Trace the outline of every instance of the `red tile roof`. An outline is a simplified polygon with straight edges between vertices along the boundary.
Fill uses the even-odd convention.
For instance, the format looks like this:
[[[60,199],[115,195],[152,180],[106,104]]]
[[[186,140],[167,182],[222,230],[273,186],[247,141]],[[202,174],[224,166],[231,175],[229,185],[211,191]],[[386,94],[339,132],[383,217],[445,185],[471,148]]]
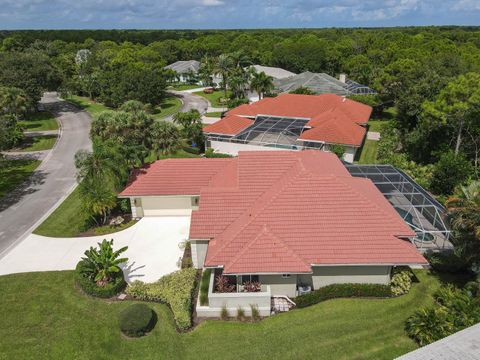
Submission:
[[[253,124],[253,119],[250,125],[245,117],[254,118],[258,115],[265,115],[309,119],[307,126],[314,128],[304,132],[298,140],[304,140],[360,146],[366,133],[365,128],[361,126],[367,123],[372,111],[370,106],[333,94],[309,95],[284,94],[274,98],[266,98],[254,103],[242,105],[229,111],[224,119],[204,128],[205,133],[236,135]]]
[[[235,135],[239,133],[253,124],[254,120],[247,118],[234,115],[230,115],[214,123],[207,126],[203,129],[204,132],[209,133],[216,134]]]
[[[147,195],[155,196],[168,195],[198,195],[203,187],[208,186],[210,182],[215,180],[215,175],[226,168],[232,159],[226,158],[216,158],[212,159],[200,158],[194,159],[170,159],[157,161],[133,173],[127,186],[119,195],[124,197]]]
[[[310,273],[312,265],[405,264],[425,264],[426,261],[406,238],[416,235],[398,214],[370,180],[352,177],[334,154],[312,150],[299,152],[282,151],[268,152],[240,152],[239,158],[221,159],[181,159],[158,162],[152,165],[161,176],[161,185],[153,187],[147,192],[152,195],[175,194],[184,194],[200,189],[200,208],[192,213],[189,239],[209,239],[209,244],[205,264],[209,267],[223,266],[225,273],[235,274],[250,273]],[[197,185],[189,184],[187,189],[184,178],[186,168],[189,174],[196,173]],[[156,183],[153,177],[141,187],[145,193],[146,185]],[[143,176],[148,177],[150,169]],[[135,186],[135,180],[129,187]]]

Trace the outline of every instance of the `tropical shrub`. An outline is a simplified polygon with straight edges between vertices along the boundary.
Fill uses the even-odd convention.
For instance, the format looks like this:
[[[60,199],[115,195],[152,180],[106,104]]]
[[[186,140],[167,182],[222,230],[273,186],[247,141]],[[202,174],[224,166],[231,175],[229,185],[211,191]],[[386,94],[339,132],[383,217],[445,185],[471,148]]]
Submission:
[[[119,320],[120,330],[126,335],[132,337],[139,337],[144,335],[148,332],[152,330],[155,325],[156,321],[156,317],[154,311],[145,304],[133,304],[126,308],[120,313]]]
[[[257,305],[253,304],[250,305],[251,311],[251,317],[253,321],[259,321],[261,317],[260,318],[260,313]]]
[[[84,275],[86,270],[85,267],[87,266],[83,260],[77,264],[74,274],[75,281],[78,286],[87,294],[91,296],[103,298],[110,298],[120,293],[127,285],[124,279],[123,272],[114,273],[111,278],[109,282],[101,286],[97,285],[97,283],[89,277]]]
[[[329,150],[333,153],[337,155],[340,159],[342,158],[346,150],[346,148],[344,145],[338,144],[331,144],[333,145],[329,145]]]
[[[245,319],[245,310],[241,307],[239,306],[237,309],[237,320],[242,321]]]
[[[221,293],[227,293],[234,292],[235,288],[235,285],[229,283],[229,281],[227,277],[223,275],[219,275],[215,277],[215,291]]]
[[[252,281],[246,281],[243,285],[243,291],[246,292],[257,292],[261,291],[261,284],[260,282]]]
[[[329,299],[338,298],[361,297],[371,297],[384,298],[391,297],[391,291],[390,286],[379,284],[333,284],[318,289],[304,295],[298,296],[295,299],[296,307],[301,308],[306,307]]]
[[[222,320],[228,320],[229,317],[229,313],[227,308],[226,305],[223,305],[221,309],[221,311],[220,316]]]
[[[459,256],[454,252],[447,253],[434,253],[426,256],[429,263],[435,271],[443,273],[451,273],[456,274],[461,273],[465,273],[469,271],[469,267],[465,260]]]
[[[205,269],[202,274],[200,289],[200,305],[204,306],[208,305],[208,292],[210,281],[211,274],[211,270],[209,269]]]
[[[206,149],[205,153],[205,157],[208,158],[228,158],[232,157],[232,156],[228,154],[213,152],[215,151],[211,148],[207,149]]]
[[[469,283],[469,286],[463,289],[459,289],[451,285],[444,286],[434,294],[435,306],[419,310],[406,320],[405,329],[407,334],[423,346],[480,322],[480,300],[478,290],[478,284]]]
[[[90,247],[90,249],[85,251],[85,257],[82,258],[83,264],[81,268],[82,274],[84,276],[95,282],[98,286],[102,286],[110,282],[116,273],[121,273],[122,271],[119,265],[128,261],[128,258],[119,258],[119,256],[129,248],[127,246],[123,247],[116,251],[113,251],[113,239],[108,242],[105,238],[102,243],[98,243],[99,248]]]
[[[192,295],[195,288],[197,276],[197,270],[193,268],[186,268],[167,275],[163,277],[155,283],[146,284],[140,281],[135,281],[127,287],[126,293],[140,300],[160,302],[168,304],[172,310],[177,327],[182,330],[188,329],[191,325]]]
[[[466,181],[469,176],[473,174],[473,167],[463,154],[456,154],[452,151],[442,153],[439,160],[435,165],[433,171],[431,185],[431,190],[436,194],[451,195],[456,187]]]
[[[399,296],[405,294],[407,294],[410,290],[412,283],[413,273],[407,268],[400,267],[394,269],[393,275],[391,281],[391,291],[393,296]]]

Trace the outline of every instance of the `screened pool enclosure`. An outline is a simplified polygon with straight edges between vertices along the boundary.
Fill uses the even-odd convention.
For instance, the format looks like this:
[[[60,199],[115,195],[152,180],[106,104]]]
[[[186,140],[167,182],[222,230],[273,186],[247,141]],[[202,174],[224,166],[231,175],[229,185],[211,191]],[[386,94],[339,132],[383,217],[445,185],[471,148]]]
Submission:
[[[420,186],[416,183],[407,175],[391,165],[364,165],[344,164],[352,176],[359,177],[369,178],[376,186],[404,220],[417,234],[414,240],[415,245],[421,250],[436,249],[448,249],[453,247],[449,241],[450,235],[450,231],[445,222],[445,208]]]

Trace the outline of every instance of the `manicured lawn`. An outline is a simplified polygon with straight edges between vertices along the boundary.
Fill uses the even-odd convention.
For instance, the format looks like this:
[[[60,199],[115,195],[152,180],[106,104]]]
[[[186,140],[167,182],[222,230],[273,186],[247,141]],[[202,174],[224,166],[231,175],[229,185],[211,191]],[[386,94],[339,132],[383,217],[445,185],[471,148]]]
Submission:
[[[175,96],[167,96],[162,103],[161,102],[160,109],[161,109],[159,113],[154,114],[155,119],[161,119],[171,115],[179,111],[183,105],[181,99]]]
[[[18,274],[0,277],[0,286],[2,293],[0,300],[0,316],[2,323],[0,330],[0,358],[13,359],[226,359],[391,359],[418,347],[404,332],[404,322],[415,310],[432,304],[432,293],[440,287],[440,280],[424,271],[416,271],[420,282],[415,284],[409,294],[395,299],[335,299],[309,307],[274,316],[258,323],[245,323],[215,320],[206,321],[190,332],[181,334],[175,331],[171,312],[166,305],[149,303],[157,313],[158,321],[154,330],[145,337],[133,340],[122,337],[118,328],[118,316],[121,310],[133,302],[111,302],[93,299],[80,294],[73,286],[73,272],[56,272]]]
[[[18,151],[28,152],[35,151],[39,151],[51,149],[54,145],[56,141],[57,137],[56,135],[44,135],[42,136],[26,137],[20,145]]]
[[[23,127],[27,131],[41,131],[54,130],[58,129],[58,124],[55,118],[51,113],[47,112],[38,112],[29,115],[26,119],[19,122]]]
[[[0,198],[4,196],[31,175],[35,169],[39,166],[41,162],[36,160],[0,160]]]
[[[208,112],[203,115],[207,117],[219,118],[221,117],[222,113],[223,112]]]
[[[212,107],[224,107],[225,105],[219,101],[224,98],[224,92],[220,90],[219,90],[209,94],[207,94],[202,91],[196,92],[194,94],[201,96],[207,99],[210,103]],[[229,93],[230,92],[227,92],[227,97]]]
[[[370,120],[368,123],[368,131],[375,132],[379,132],[381,133],[384,126],[388,125],[389,121],[381,120]]]
[[[70,102],[87,111],[93,117],[98,117],[98,115],[104,111],[111,110],[113,110],[112,109],[100,103],[92,101],[86,97],[76,96],[77,95],[73,95],[67,99]]]
[[[171,88],[178,91],[195,89],[203,87],[201,86],[203,85],[193,84],[177,84],[169,87],[170,88]]]
[[[365,140],[365,142],[361,150],[359,161],[360,164],[375,164],[376,162],[378,146],[378,141],[372,140]]]
[[[33,233],[40,235],[52,237],[73,237],[85,230],[88,219],[82,212],[80,195],[77,187],[64,201],[40,226],[35,229]]]

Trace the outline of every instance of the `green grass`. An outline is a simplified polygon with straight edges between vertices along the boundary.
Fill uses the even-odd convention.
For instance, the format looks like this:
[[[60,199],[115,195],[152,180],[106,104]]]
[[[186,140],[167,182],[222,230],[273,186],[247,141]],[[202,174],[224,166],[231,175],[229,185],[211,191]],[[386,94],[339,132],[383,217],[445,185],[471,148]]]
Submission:
[[[13,190],[17,186],[30,176],[39,165],[40,165],[41,161],[35,160],[0,160],[0,198],[4,196],[9,192]]]
[[[159,119],[161,119],[171,115],[179,111],[183,104],[179,97],[173,96],[167,96],[163,101],[160,106],[161,111],[155,114],[154,113],[154,118]]]
[[[226,106],[219,101],[224,98],[224,92],[220,90],[219,90],[209,94],[207,94],[202,91],[196,92],[194,94],[198,95],[203,97],[209,101],[212,107],[222,107]],[[227,96],[228,96],[230,92],[227,92]]]
[[[73,286],[73,271],[60,272],[32,273],[9,275],[1,277],[0,317],[3,321],[0,330],[0,359],[226,359],[374,359],[378,360],[395,358],[418,347],[404,332],[404,322],[415,310],[432,304],[432,293],[440,287],[440,280],[424,271],[416,271],[420,282],[415,284],[408,295],[392,299],[335,299],[309,307],[274,316],[257,323],[212,320],[204,322],[189,333],[176,333],[171,312],[166,305],[149,303],[158,316],[158,321],[152,332],[143,338],[133,340],[124,338],[120,333],[118,325],[118,315],[132,301],[112,302],[99,300],[84,296]]]
[[[57,135],[45,135],[43,136],[26,137],[22,142],[19,147],[18,151],[27,152],[38,151],[49,150],[54,146],[57,139]]]
[[[194,84],[177,84],[169,87],[170,88],[171,88],[174,90],[180,91],[184,90],[188,90],[200,88],[202,87],[202,85]]]
[[[58,129],[58,124],[55,118],[51,113],[47,112],[38,112],[27,115],[29,116],[26,119],[19,122],[20,125],[24,127],[25,131],[43,131],[54,130]]]
[[[204,114],[204,116],[209,117],[220,118],[222,114],[222,112],[208,112]]]
[[[101,113],[108,110],[112,110],[112,109],[100,103],[92,101],[86,97],[76,96],[77,95],[73,95],[66,99],[66,100],[70,102],[87,111],[92,117],[96,118]]]
[[[34,234],[52,237],[72,237],[76,236],[83,231],[86,230],[86,225],[88,222],[88,217],[82,213],[80,194],[79,194],[78,186],[63,202],[42,224],[34,230]]]
[[[363,147],[362,146],[360,157],[358,162],[361,164],[375,164],[377,160],[378,142],[379,141],[373,140],[365,140]]]
[[[389,121],[381,120],[370,120],[368,123],[368,131],[373,132],[379,132],[381,133],[384,127],[384,126],[388,125]]]

